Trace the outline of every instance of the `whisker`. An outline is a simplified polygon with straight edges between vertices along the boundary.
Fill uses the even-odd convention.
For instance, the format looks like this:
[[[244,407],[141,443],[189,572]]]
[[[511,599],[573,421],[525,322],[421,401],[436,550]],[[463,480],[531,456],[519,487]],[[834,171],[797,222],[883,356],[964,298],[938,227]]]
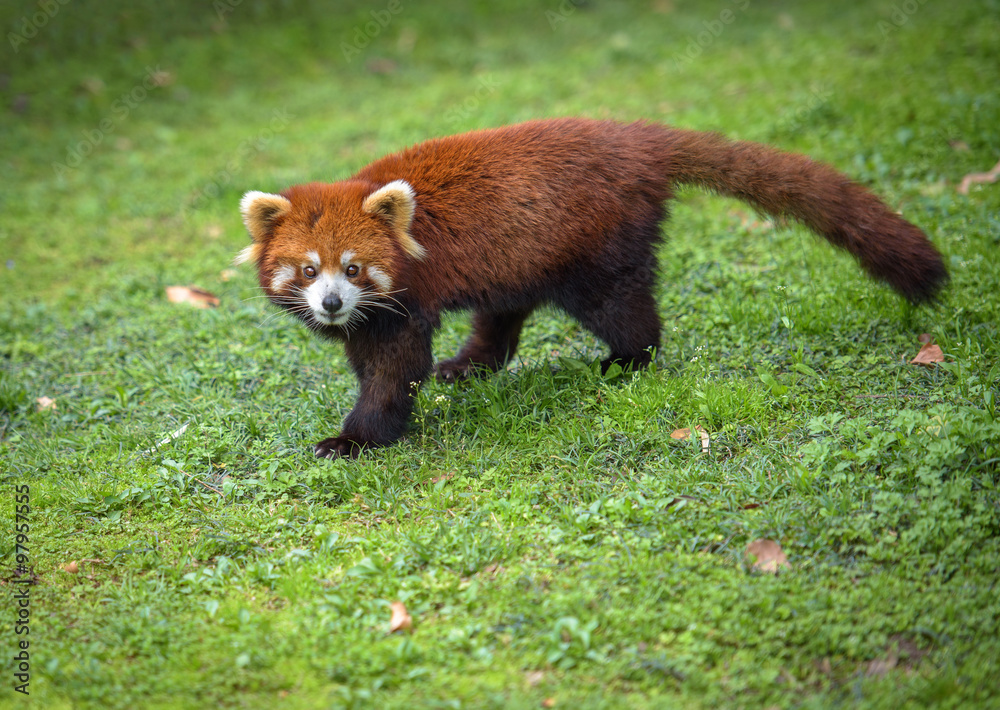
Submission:
[[[369,300],[359,302],[356,307],[359,309],[374,308],[378,308],[389,311],[401,316],[405,314],[388,304],[377,301]],[[404,315],[409,316],[408,312]]]

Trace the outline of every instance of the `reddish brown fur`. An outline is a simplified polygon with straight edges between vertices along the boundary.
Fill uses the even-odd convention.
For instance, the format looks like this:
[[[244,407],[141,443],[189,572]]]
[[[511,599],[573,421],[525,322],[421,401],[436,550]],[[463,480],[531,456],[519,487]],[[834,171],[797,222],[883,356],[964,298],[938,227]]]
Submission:
[[[437,374],[446,380],[464,376],[474,369],[497,370],[514,352],[523,320],[538,305],[549,302],[565,309],[610,346],[609,362],[642,367],[659,341],[660,324],[652,294],[659,229],[675,184],[692,183],[744,200],[763,213],[797,219],[855,257],[866,271],[916,303],[931,299],[948,277],[939,254],[920,230],[898,216],[867,190],[830,168],[801,156],[750,143],[731,142],[719,136],[643,123],[621,124],[574,118],[528,123],[428,141],[370,164],[346,182],[297,186],[283,193],[293,204],[263,239],[258,265],[264,288],[283,259],[294,260],[307,250],[323,250],[333,257],[344,249],[357,250],[390,276],[401,312],[377,311],[355,332],[309,323],[326,335],[345,340],[348,356],[359,378],[362,392],[340,435],[316,445],[318,455],[354,455],[363,447],[388,444],[402,435],[411,407],[411,383],[419,383],[431,370],[430,340],[441,310],[472,308],[475,332],[456,357],[438,364]],[[427,252],[421,260],[406,253],[381,217],[360,210],[364,197],[394,180],[406,180],[415,191],[416,207],[410,233]],[[295,310],[282,293],[268,292],[277,303]]]

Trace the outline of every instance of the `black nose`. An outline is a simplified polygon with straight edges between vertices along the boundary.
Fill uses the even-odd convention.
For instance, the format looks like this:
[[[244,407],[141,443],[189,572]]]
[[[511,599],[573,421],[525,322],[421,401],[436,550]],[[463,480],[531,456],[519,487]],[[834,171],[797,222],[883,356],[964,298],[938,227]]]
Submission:
[[[325,296],[322,302],[322,306],[325,311],[332,314],[338,312],[341,308],[343,304],[339,296],[332,294]]]

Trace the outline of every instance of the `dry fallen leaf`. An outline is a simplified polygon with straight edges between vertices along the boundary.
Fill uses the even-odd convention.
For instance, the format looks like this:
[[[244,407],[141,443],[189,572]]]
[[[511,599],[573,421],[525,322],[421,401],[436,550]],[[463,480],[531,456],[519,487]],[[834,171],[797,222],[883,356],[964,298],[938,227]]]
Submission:
[[[168,286],[166,289],[167,298],[172,303],[187,303],[198,308],[205,308],[218,306],[220,302],[218,297],[211,293],[200,288],[192,286]]]
[[[964,176],[957,190],[961,194],[966,195],[969,193],[971,185],[975,183],[993,183],[1000,179],[1000,162],[989,171],[984,173],[971,173]]]
[[[375,58],[366,63],[366,68],[370,73],[380,75],[389,75],[394,73],[397,69],[397,64],[390,59],[380,58]]]
[[[867,677],[882,677],[897,666],[899,658],[897,649],[893,645],[890,649],[886,657],[872,660],[867,664],[866,673]]]
[[[759,539],[748,544],[745,554],[747,558],[754,557],[752,568],[768,573],[777,574],[781,567],[792,569],[779,543],[765,539]]]
[[[62,569],[66,572],[72,574],[77,574],[79,571],[79,565],[75,560],[63,565]]]
[[[695,431],[698,432],[701,443],[702,452],[708,452],[710,447],[710,436],[700,425],[695,427]],[[682,440],[690,438],[691,434],[691,428],[682,428],[674,431],[670,435],[672,439]]]
[[[48,397],[44,396],[36,399],[37,411],[54,410],[56,409],[56,401]]]
[[[543,708],[552,708],[556,706],[556,701],[554,697],[550,697],[543,700],[541,704]]]
[[[150,78],[153,84],[158,87],[170,85],[174,82],[174,77],[173,72],[162,70],[161,71],[157,65],[157,70],[151,73]]]
[[[396,601],[390,604],[391,611],[390,628],[390,633],[394,633],[398,631],[409,631],[412,627],[412,619],[405,606],[402,602]]]
[[[909,363],[930,367],[933,367],[936,363],[944,361],[944,356],[939,346],[933,343],[933,338],[927,334],[922,334],[917,340],[923,344],[919,352]]]

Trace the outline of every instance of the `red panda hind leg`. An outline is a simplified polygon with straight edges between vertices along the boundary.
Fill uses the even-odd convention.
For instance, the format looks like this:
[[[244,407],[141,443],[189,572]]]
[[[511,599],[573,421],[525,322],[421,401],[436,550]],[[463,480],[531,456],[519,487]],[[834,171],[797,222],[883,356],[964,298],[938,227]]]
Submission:
[[[602,372],[606,372],[614,363],[626,370],[643,368],[651,362],[653,351],[660,344],[661,324],[652,290],[653,268],[647,267],[624,266],[617,269],[610,268],[602,273],[592,272],[586,277],[575,279],[577,286],[560,294],[557,303],[584,326],[609,346],[611,355],[601,362]]]
[[[504,367],[516,351],[522,326],[532,309],[528,309],[505,313],[493,313],[482,311],[476,311],[473,316],[473,332],[458,354],[454,357],[440,362],[434,370],[438,380],[449,382],[461,380],[471,375],[493,373]]]
[[[651,362],[654,350],[659,344],[661,325],[652,294],[648,292],[638,292],[630,295],[623,301],[606,302],[596,309],[582,316],[576,316],[583,325],[610,346],[610,356],[601,361],[601,371],[605,374],[613,364],[617,364],[627,371],[644,368]]]

